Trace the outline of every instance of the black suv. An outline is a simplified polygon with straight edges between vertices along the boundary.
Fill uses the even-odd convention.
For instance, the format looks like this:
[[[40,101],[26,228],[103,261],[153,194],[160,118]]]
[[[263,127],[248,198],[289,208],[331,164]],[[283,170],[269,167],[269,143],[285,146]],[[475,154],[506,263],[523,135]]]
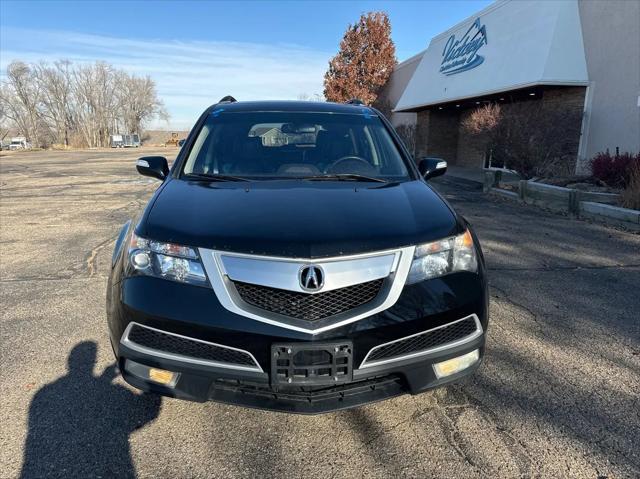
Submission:
[[[377,110],[357,104],[309,102],[240,102],[227,98],[204,111],[170,169],[164,156],[139,158],[137,171],[163,181],[139,219],[124,226],[116,243],[107,293],[107,312],[111,340],[123,379],[141,390],[197,401],[213,400],[253,407],[301,413],[315,413],[355,406],[405,393],[415,394],[459,379],[477,369],[483,356],[488,309],[487,285],[482,252],[472,229],[425,181],[446,171],[446,161],[424,158],[417,166],[388,121]]]

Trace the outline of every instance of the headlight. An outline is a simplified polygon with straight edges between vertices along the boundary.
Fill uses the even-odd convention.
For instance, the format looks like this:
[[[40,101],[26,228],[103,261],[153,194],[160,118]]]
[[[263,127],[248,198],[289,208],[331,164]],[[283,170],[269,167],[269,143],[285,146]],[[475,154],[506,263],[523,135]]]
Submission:
[[[464,271],[477,272],[477,262],[476,253],[472,237],[468,229],[461,235],[429,243],[417,245],[406,283],[410,284],[444,275],[451,272]]]
[[[201,286],[210,286],[196,250],[190,247],[169,243],[160,242],[139,237],[133,233],[130,242],[128,253],[128,265],[127,270],[130,275],[146,275]]]

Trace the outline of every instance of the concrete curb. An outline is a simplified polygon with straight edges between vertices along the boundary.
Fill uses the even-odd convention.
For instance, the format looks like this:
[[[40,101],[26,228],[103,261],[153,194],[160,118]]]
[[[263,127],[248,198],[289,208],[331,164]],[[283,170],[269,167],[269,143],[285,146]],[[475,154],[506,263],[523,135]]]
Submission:
[[[631,229],[635,231],[640,231],[640,210],[635,210],[613,206],[596,202],[582,201],[580,204],[580,217],[603,221],[607,223]]]
[[[519,183],[520,197],[524,202],[535,205],[555,211],[566,213],[572,212],[572,200],[571,195],[573,190],[567,188],[521,180]]]
[[[491,194],[523,203],[530,204],[553,211],[568,214],[577,218],[588,219],[624,228],[636,232],[640,232],[640,210],[629,209],[592,201],[581,201],[575,190],[549,185],[537,185],[530,189],[531,182],[522,181],[518,193],[493,187],[488,191]]]

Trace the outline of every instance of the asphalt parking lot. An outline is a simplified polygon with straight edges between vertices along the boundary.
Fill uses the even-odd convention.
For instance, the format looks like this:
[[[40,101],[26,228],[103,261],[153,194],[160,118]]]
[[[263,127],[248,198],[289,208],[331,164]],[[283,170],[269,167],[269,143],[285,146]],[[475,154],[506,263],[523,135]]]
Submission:
[[[639,477],[640,468],[640,236],[487,197],[470,185],[443,178],[435,187],[476,226],[490,268],[491,314],[486,361],[476,375],[454,386],[413,397],[405,396],[357,409],[318,416],[297,416],[252,410],[213,403],[201,404],[143,396],[123,383],[115,371],[105,323],[104,297],[111,250],[119,227],[142,208],[158,183],[137,175],[133,164],[140,150],[95,150],[91,151],[0,153],[0,339],[0,478],[15,477],[303,477]],[[144,150],[174,158],[177,149]]]

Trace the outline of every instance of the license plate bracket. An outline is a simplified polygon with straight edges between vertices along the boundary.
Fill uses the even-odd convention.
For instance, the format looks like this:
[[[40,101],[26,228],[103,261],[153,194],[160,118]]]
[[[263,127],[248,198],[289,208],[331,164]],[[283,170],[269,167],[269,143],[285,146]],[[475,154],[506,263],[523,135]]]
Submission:
[[[329,385],[345,383],[352,380],[353,368],[353,349],[351,341],[337,341],[339,342],[273,344],[271,348],[271,385]]]

